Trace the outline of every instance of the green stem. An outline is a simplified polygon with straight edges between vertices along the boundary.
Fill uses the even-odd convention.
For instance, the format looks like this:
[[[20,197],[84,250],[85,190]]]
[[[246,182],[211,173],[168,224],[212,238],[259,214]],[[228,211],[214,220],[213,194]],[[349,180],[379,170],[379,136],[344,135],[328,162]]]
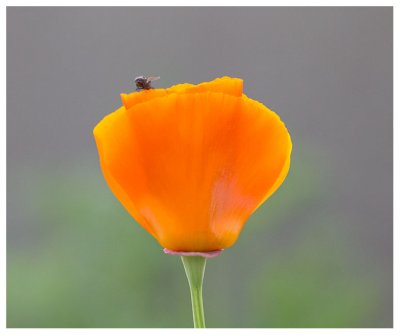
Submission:
[[[193,314],[194,328],[205,328],[205,323],[203,306],[202,293],[202,288],[204,273],[206,262],[206,258],[199,256],[181,256],[182,260],[189,283],[191,295],[192,307]]]

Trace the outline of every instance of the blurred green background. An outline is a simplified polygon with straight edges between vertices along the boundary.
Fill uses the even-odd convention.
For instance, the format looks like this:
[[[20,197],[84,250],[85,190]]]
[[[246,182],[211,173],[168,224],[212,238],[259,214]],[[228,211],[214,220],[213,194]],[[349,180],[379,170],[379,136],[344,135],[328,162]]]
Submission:
[[[132,78],[138,74],[160,75],[162,87],[182,82],[199,82],[223,75],[237,76],[245,79],[245,93],[277,110],[291,132],[293,143],[292,166],[285,183],[249,220],[236,244],[207,263],[204,287],[204,300],[207,327],[392,327],[392,23],[392,10],[387,8],[40,8],[7,8],[7,156],[8,221],[7,226],[7,327],[192,327],[189,287],[179,257],[165,255],[156,241],[129,216],[108,188],[100,171],[92,130],[100,119],[120,105],[118,93],[132,90]]]

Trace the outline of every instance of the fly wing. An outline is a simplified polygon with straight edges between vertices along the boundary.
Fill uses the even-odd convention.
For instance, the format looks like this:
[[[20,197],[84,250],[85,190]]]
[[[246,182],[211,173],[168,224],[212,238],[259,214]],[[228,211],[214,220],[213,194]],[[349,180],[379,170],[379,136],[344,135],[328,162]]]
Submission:
[[[161,79],[160,78],[160,76],[149,76],[151,77],[147,77],[147,81],[149,82],[157,80]]]

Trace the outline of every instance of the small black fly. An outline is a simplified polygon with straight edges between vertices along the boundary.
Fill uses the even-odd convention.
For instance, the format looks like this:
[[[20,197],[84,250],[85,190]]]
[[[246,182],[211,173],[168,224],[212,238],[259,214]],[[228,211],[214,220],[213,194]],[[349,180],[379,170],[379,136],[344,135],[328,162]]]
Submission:
[[[153,77],[139,76],[135,78],[136,89],[137,91],[144,90],[149,90],[154,88],[151,86],[151,82],[157,80],[161,78],[159,77]]]

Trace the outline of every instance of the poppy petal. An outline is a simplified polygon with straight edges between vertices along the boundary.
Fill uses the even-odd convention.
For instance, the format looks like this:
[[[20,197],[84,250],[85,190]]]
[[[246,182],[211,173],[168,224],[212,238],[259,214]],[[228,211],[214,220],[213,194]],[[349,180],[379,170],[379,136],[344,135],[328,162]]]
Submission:
[[[187,93],[214,92],[218,92],[238,96],[242,96],[243,86],[243,80],[239,78],[222,77],[209,82],[205,82],[198,85],[188,84],[188,83],[176,85],[166,89],[154,89],[135,92],[129,94],[121,93],[121,100],[126,109],[128,109],[136,104],[156,98],[167,96],[168,94],[179,93]]]
[[[199,93],[171,93],[160,98],[148,99],[125,110],[121,108],[112,118],[107,117],[96,127],[95,134],[102,160],[102,169],[114,193],[134,217],[167,249],[178,251],[209,251],[227,248],[235,242],[246,220],[263,201],[279,187],[287,173],[290,162],[291,143],[288,131],[277,115],[263,105],[246,97],[198,89]]]

